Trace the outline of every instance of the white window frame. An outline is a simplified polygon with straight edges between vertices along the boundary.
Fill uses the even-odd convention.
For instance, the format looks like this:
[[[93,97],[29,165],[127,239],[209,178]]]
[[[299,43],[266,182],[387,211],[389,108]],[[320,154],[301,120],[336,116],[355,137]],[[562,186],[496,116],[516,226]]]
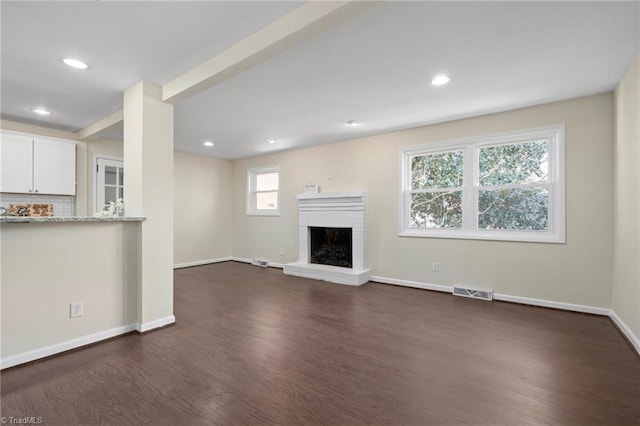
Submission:
[[[265,167],[251,168],[247,170],[247,200],[246,205],[247,207],[246,214],[250,216],[280,216],[280,179],[281,175],[279,166],[269,166]],[[257,175],[269,173],[274,173],[278,173],[277,205],[277,209],[267,210],[259,210],[256,206],[257,194],[256,187]]]
[[[100,188],[100,183],[98,166],[101,161],[110,161],[122,163],[122,167],[124,168],[124,163],[122,158],[118,157],[108,156],[100,154],[92,154],[92,170],[95,172],[91,174],[92,200],[92,209],[93,213],[99,213],[106,207],[100,203],[99,200],[104,198],[104,187]]]
[[[418,146],[400,147],[399,235],[403,237],[414,237],[468,239],[553,243],[566,243],[565,221],[565,125],[559,125],[544,127],[491,135],[433,143]],[[478,169],[480,149],[488,146],[505,145],[532,141],[542,139],[549,140],[549,159],[548,182],[540,185],[549,189],[548,226],[547,231],[517,230],[489,230],[479,229],[477,220],[479,183]],[[436,153],[463,149],[464,160],[463,165],[462,209],[463,219],[462,228],[430,229],[418,229],[410,227],[411,202],[411,156]]]

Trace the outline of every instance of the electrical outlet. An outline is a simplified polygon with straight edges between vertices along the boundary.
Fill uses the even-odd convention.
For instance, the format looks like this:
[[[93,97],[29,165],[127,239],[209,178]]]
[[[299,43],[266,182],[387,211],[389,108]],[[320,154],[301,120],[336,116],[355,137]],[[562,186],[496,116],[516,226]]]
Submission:
[[[437,262],[433,262],[432,265],[432,272],[439,272],[439,264]]]
[[[76,302],[70,302],[69,307],[69,317],[72,318],[79,317],[83,316],[83,303],[82,301],[78,301]]]

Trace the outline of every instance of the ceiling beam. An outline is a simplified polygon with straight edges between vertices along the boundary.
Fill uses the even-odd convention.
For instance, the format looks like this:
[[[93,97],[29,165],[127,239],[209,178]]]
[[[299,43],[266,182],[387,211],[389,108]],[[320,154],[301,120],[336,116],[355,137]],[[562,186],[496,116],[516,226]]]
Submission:
[[[190,97],[234,76],[256,64],[265,60],[326,29],[344,19],[357,13],[375,3],[367,1],[341,1],[333,2],[309,1],[244,39],[202,64],[166,83],[162,87],[162,101],[173,104]],[[105,118],[75,133],[78,140],[85,140],[96,137],[123,121],[123,110],[119,110]]]
[[[119,110],[97,122],[75,133],[78,140],[86,140],[93,137],[98,137],[102,133],[110,129],[114,126],[122,122],[124,118],[123,110]]]
[[[204,63],[168,82],[163,85],[163,101],[174,104],[179,101],[188,98],[238,74],[254,65],[278,54],[303,40],[328,28],[341,20],[358,12],[369,6],[373,2],[355,1],[327,2],[309,1],[244,39]]]

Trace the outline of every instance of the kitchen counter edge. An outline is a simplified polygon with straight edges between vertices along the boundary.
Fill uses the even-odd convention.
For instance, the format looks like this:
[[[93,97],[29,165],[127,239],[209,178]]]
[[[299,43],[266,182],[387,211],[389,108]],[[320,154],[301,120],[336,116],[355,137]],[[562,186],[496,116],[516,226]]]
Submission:
[[[82,216],[63,216],[41,217],[17,216],[0,216],[0,223],[39,223],[84,222],[140,222],[145,220],[145,217],[104,217]]]

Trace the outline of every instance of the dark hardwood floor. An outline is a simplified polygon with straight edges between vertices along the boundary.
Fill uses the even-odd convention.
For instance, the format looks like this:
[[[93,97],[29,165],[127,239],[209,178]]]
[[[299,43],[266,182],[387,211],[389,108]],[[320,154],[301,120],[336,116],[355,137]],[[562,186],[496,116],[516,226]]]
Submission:
[[[177,325],[143,335],[131,334],[70,353],[2,372],[2,417],[41,416],[45,425],[225,425],[262,424],[295,425],[315,424],[334,425],[384,424],[395,425],[640,425],[640,360],[608,318],[498,302],[487,302],[458,298],[447,294],[372,283],[355,288],[282,275],[282,271],[230,262],[175,271],[175,308]]]

